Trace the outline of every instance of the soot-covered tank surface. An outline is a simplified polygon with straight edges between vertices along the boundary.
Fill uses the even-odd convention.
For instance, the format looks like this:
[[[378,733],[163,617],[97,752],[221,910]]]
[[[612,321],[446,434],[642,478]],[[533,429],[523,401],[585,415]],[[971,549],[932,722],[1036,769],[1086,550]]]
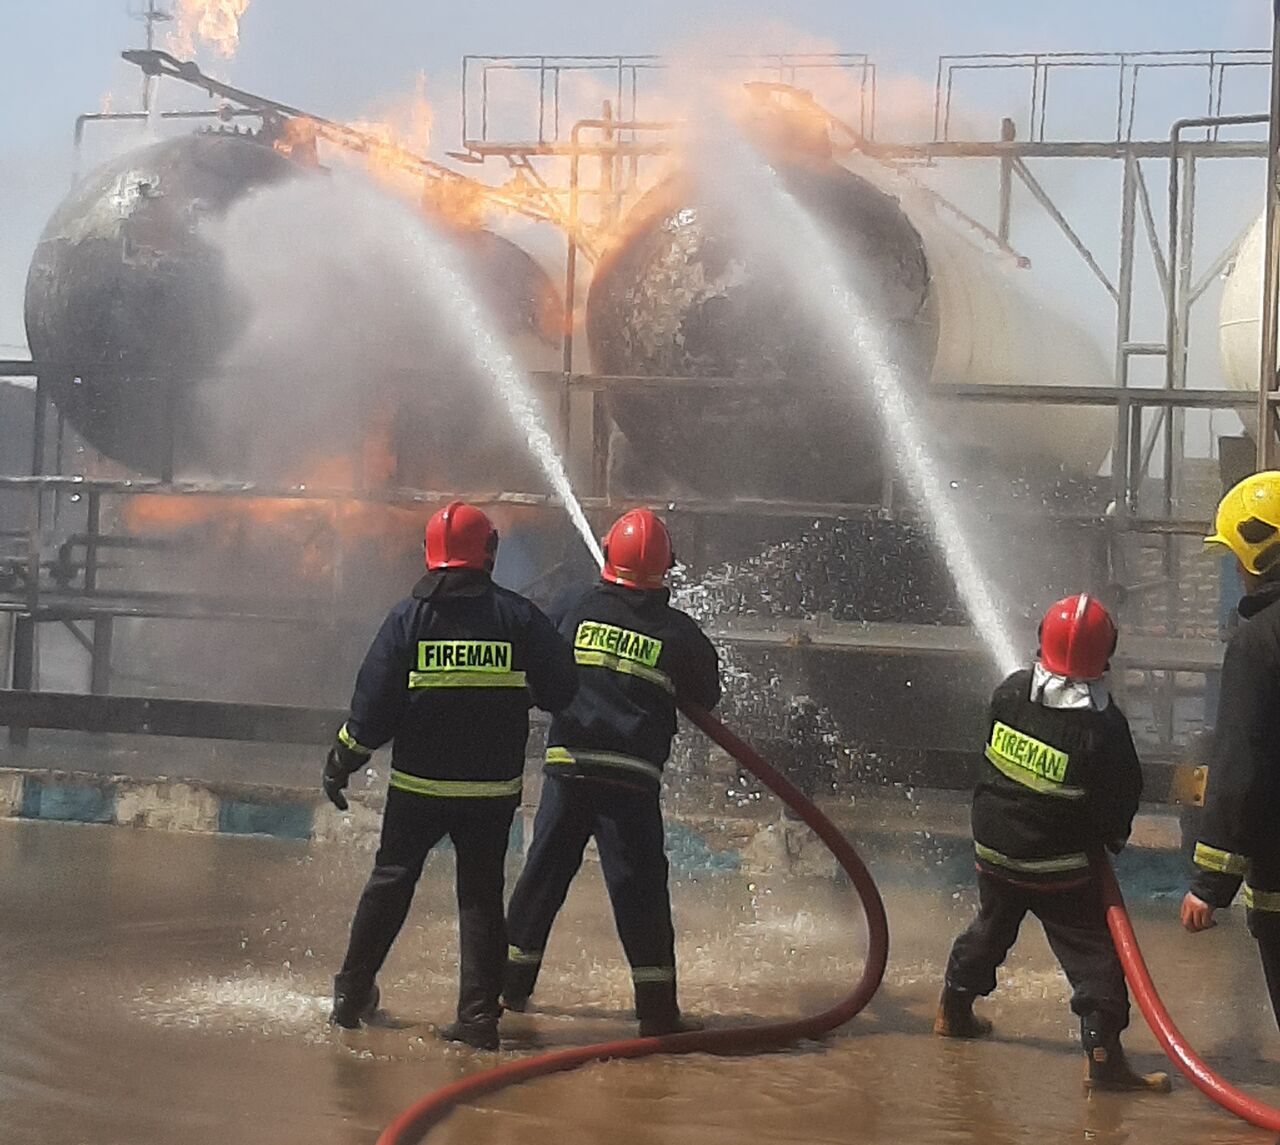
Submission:
[[[763,256],[746,252],[726,214],[687,177],[677,176],[656,187],[636,209],[625,234],[602,261],[591,284],[586,327],[595,369],[605,374],[758,379],[783,378],[805,388],[785,401],[744,388],[715,397],[610,391],[610,410],[640,456],[659,469],[673,471],[704,494],[776,495],[781,488],[793,497],[815,500],[858,500],[878,489],[881,438],[870,401],[851,386],[818,323]],[[815,160],[784,166],[786,185],[822,225],[843,257],[874,285],[875,317],[886,325],[896,350],[909,362],[927,364],[937,332],[928,311],[929,279],[921,240],[892,197],[835,164]]]
[[[50,394],[61,411],[97,450],[139,472],[158,473],[167,462],[171,418],[178,461],[224,476],[240,476],[208,423],[208,410],[198,402],[198,387],[213,377],[249,323],[248,301],[229,284],[222,255],[206,229],[252,192],[310,173],[254,135],[212,131],[160,141],[111,160],[85,178],[58,207],[40,238],[28,272],[24,307],[28,337],[34,359],[64,367],[46,375]],[[557,362],[564,307],[547,271],[512,241],[481,228],[447,228],[481,299],[523,363],[543,369]],[[404,428],[404,478],[439,469],[439,458],[417,459],[421,437]],[[368,384],[376,401],[378,380],[371,364]],[[252,402],[243,417],[253,418]]]
[[[223,280],[219,257],[199,233],[203,221],[219,217],[249,190],[293,177],[302,169],[270,147],[241,134],[199,133],[162,141],[113,159],[85,178],[59,206],[40,237],[28,274],[25,305],[27,335],[34,359],[72,367],[48,378],[53,400],[96,448],[138,470],[158,471],[166,448],[168,401],[174,401],[181,421],[187,392],[232,344],[242,319]]]

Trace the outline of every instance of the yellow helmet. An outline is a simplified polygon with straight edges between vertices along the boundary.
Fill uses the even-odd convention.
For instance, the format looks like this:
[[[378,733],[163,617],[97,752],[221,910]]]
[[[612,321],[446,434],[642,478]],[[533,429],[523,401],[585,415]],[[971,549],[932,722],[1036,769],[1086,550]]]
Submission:
[[[1263,471],[1245,478],[1226,493],[1217,507],[1213,534],[1205,538],[1206,544],[1222,544],[1232,551],[1246,571],[1259,575],[1271,570],[1280,560],[1280,471]]]

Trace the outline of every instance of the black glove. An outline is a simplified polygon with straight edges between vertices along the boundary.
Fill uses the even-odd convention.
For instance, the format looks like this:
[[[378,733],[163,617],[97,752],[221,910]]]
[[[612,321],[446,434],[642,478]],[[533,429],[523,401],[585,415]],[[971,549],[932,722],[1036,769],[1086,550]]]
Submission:
[[[348,784],[351,772],[343,763],[339,747],[335,746],[330,749],[324,766],[322,784],[325,795],[341,811],[348,810],[348,801],[343,793]]]
[[[1125,848],[1127,841],[1126,839],[1117,839],[1109,841],[1106,845],[1106,849],[1113,855],[1119,855]]]

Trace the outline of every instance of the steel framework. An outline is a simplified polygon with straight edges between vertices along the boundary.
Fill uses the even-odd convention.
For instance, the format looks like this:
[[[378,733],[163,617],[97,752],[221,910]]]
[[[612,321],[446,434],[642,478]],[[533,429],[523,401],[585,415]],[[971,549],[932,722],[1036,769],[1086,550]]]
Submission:
[[[812,70],[841,68],[855,75],[860,97],[850,123],[826,113],[834,142],[901,170],[962,160],[995,163],[993,217],[986,222],[935,196],[994,250],[1018,256],[1011,233],[1013,195],[1018,187],[1057,225],[1115,307],[1115,387],[955,386],[935,395],[946,401],[1106,406],[1116,410],[1112,473],[1115,533],[1153,536],[1163,547],[1165,589],[1176,596],[1178,575],[1176,537],[1201,533],[1204,522],[1179,516],[1175,489],[1183,446],[1179,415],[1190,409],[1252,411],[1260,463],[1274,459],[1275,343],[1274,301],[1280,289],[1275,115],[1222,115],[1227,76],[1271,63],[1271,52],[1221,52],[949,56],[939,59],[934,108],[934,139],[894,144],[875,139],[876,68],[866,55],[753,57],[725,63],[765,75],[755,86],[759,98],[815,103],[796,83]],[[566,235],[566,300],[578,296],[578,257],[598,258],[606,233],[646,186],[641,164],[668,155],[674,122],[640,118],[644,83],[664,65],[653,57],[472,56],[463,61],[462,141],[453,158],[475,165],[498,159],[523,177],[498,189],[406,152],[403,164],[428,180],[463,181],[480,188],[491,203],[558,226]],[[112,618],[131,615],[265,619],[261,614],[219,602],[120,600],[97,590],[100,551],[114,542],[100,526],[102,498],[151,494],[361,500],[404,505],[435,504],[456,494],[425,490],[326,490],[175,481],[172,463],[158,481],[92,481],[66,475],[46,472],[47,407],[42,380],[57,363],[0,362],[0,377],[34,377],[37,393],[31,476],[0,479],[0,490],[29,496],[29,526],[21,538],[22,590],[0,595],[0,610],[15,614],[12,667],[14,689],[34,688],[35,623],[93,621],[93,634],[79,636],[93,654],[93,691],[108,690]],[[1238,241],[1217,254],[1198,278],[1193,275],[1197,168],[1202,162],[1262,158],[1269,161],[1267,278],[1264,314],[1264,381],[1258,395],[1187,387],[1187,348],[1192,309],[1234,255]],[[778,387],[776,380],[588,376],[576,371],[572,327],[564,332],[562,371],[539,378],[559,412],[561,441],[587,474],[585,507],[595,513],[614,508],[608,483],[608,426],[595,396],[612,387],[712,390],[728,386]],[[1033,171],[1035,162],[1102,158],[1121,163],[1120,219],[1114,280]],[[1026,73],[1030,84],[1027,138],[1006,118],[994,140],[952,138],[952,107],[958,76],[984,69]],[[359,150],[370,142],[344,125],[213,81],[183,62],[149,51],[127,55],[149,73],[194,84],[225,103],[216,111],[191,114],[303,119],[330,143]],[[1114,128],[1089,139],[1053,139],[1049,131],[1049,78],[1080,67],[1114,75],[1116,95]],[[1176,121],[1166,139],[1133,138],[1141,77],[1156,68],[1204,72],[1207,114]],[[900,511],[890,483],[877,504],[650,498],[651,503],[677,513],[850,517]],[[51,592],[40,583],[55,562],[46,558],[53,507],[71,491],[87,500],[87,526],[75,542],[84,549],[79,590]],[[494,138],[489,107],[498,79],[514,71],[536,83],[536,133],[525,139]],[[1135,341],[1132,335],[1139,230],[1144,234],[1167,314],[1162,341]],[[1167,687],[1161,739],[1173,741],[1172,691],[1176,671],[1204,672],[1215,657],[1193,641],[1174,640],[1130,663],[1163,674]],[[598,115],[575,119],[565,131],[564,77],[583,73],[608,77],[613,89]],[[1168,226],[1162,238],[1145,167],[1154,161],[1168,166]],[[1164,385],[1150,388],[1132,384],[1131,363],[1142,356],[1164,360]],[[551,506],[554,499],[539,493],[493,491],[470,495],[480,502]],[[1145,512],[1139,498],[1159,448],[1161,453],[1160,512]],[[1225,138],[1223,130],[1271,122],[1271,139]],[[1273,67],[1272,110],[1280,105],[1280,82]],[[885,647],[910,648],[910,638],[897,634]],[[87,123],[102,116],[83,116],[77,122],[77,144]],[[595,183],[583,179],[583,159],[590,160]],[[546,166],[567,161],[562,181]],[[735,638],[762,640],[760,633],[723,634]],[[866,648],[866,635],[847,638]]]

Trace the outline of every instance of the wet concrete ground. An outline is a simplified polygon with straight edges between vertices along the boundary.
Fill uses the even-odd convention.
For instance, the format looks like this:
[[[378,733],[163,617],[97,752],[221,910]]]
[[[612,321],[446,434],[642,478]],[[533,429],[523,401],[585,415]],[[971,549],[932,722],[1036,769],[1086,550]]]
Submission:
[[[0,1139],[9,1145],[214,1145],[371,1145],[387,1120],[430,1087],[500,1059],[437,1043],[428,1025],[449,1019],[455,983],[451,861],[437,854],[382,981],[386,1004],[412,1026],[334,1038],[325,1025],[327,990],[370,855],[326,845],[3,821],[0,833]],[[998,1022],[995,1041],[971,1044],[939,1041],[928,1033],[940,969],[953,933],[970,917],[972,889],[945,884],[934,869],[909,870],[870,855],[885,882],[893,939],[887,984],[868,1012],[827,1044],[752,1058],[689,1057],[603,1064],[508,1091],[458,1113],[428,1140],[455,1143],[613,1142],[617,1145],[754,1142],[1013,1143],[1087,1141],[1132,1145],[1272,1142],[1273,1137],[1234,1122],[1179,1080],[1171,1098],[1081,1095],[1082,1062],[1065,986],[1032,922],[986,1012]],[[788,1014],[830,1001],[857,970],[863,939],[851,892],[826,881],[772,880],[720,873],[675,887],[685,1008],[716,1022]],[[1176,1019],[1211,1061],[1261,1096],[1280,1102],[1280,1040],[1269,1013],[1254,951],[1239,917],[1194,940],[1176,928],[1172,898],[1140,904],[1138,930]],[[627,978],[596,869],[587,868],[552,938],[537,1013],[503,1020],[509,1053],[629,1033]],[[1156,1047],[1137,1016],[1127,1044],[1141,1065],[1157,1065]]]

